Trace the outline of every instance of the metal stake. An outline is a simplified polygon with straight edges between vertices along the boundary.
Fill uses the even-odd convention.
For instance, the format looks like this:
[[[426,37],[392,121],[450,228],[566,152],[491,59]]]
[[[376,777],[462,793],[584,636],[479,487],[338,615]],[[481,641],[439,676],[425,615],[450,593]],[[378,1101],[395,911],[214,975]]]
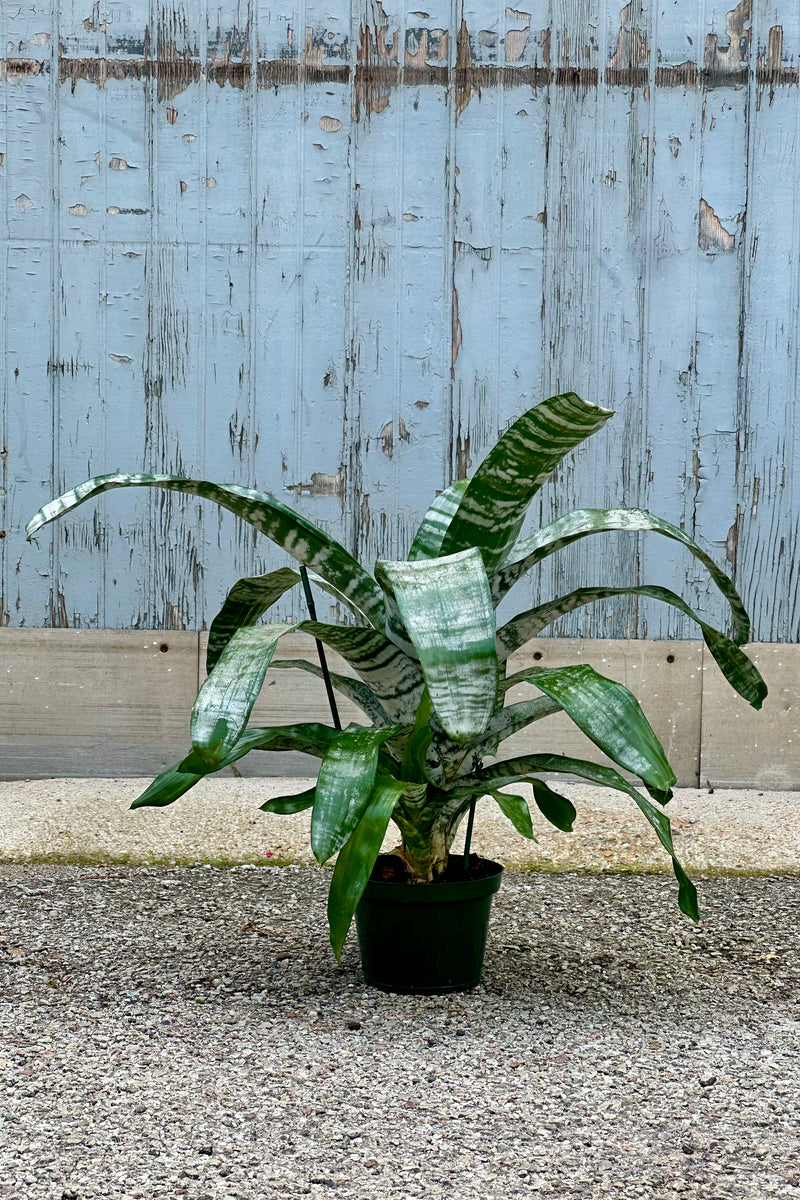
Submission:
[[[334,727],[338,730],[342,729],[326,659],[324,648],[320,640],[315,638],[317,650],[330,708]],[[311,619],[316,622],[317,618],[315,605],[306,566],[301,564],[300,569],[301,579],[308,609]]]
[[[464,846],[464,872],[467,874],[472,834],[473,829],[477,797],[473,796],[470,801],[468,820]]]

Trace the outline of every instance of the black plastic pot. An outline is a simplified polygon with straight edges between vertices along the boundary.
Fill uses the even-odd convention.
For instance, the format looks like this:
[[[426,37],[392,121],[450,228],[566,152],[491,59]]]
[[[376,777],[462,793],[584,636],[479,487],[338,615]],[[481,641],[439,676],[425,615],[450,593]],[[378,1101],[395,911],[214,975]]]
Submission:
[[[493,861],[472,858],[470,876],[461,880],[421,884],[370,879],[356,911],[356,919],[363,974],[368,984],[390,992],[434,994],[467,990],[477,985],[481,980],[492,895],[499,889],[503,868]],[[381,855],[374,874],[380,873]]]

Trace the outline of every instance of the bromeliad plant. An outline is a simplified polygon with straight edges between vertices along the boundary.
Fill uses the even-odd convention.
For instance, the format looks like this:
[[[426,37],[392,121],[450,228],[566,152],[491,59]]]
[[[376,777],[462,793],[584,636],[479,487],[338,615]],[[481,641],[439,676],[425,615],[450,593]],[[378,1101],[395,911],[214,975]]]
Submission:
[[[405,562],[378,562],[371,576],[341,545],[272,496],[243,487],[165,476],[110,474],[91,479],[42,508],[28,525],[28,535],[90,498],[112,488],[143,485],[198,495],[231,510],[315,572],[318,584],[350,609],[356,624],[340,626],[308,620],[291,624],[259,623],[266,610],[301,579],[289,568],[236,582],[209,630],[206,677],[191,715],[191,753],[156,779],[131,807],[167,806],[209,774],[233,763],[251,750],[302,751],[322,759],[314,789],[266,802],[264,811],[287,814],[311,808],[311,844],[320,864],[339,854],[331,880],[328,910],[332,945],[338,957],[391,820],[399,831],[398,855],[410,880],[422,883],[442,879],[457,828],[476,798],[492,797],[523,837],[534,837],[526,799],[502,790],[509,785],[530,784],[537,809],[557,828],[570,831],[576,814],[573,804],[544,781],[548,773],[570,774],[629,794],[672,859],[681,911],[697,919],[697,893],[675,856],[669,820],[663,810],[676,780],[662,747],[632,693],[585,665],[506,672],[509,656],[565,613],[610,596],[629,594],[661,600],[697,622],[710,652],[734,689],[758,709],[767,691],[761,676],[740,648],[750,637],[750,620],[730,579],[683,530],[639,509],[583,509],[572,512],[518,541],[530,501],[563,457],[604,425],[612,413],[568,393],[550,398],[519,417],[484,460],[471,480],[458,480],[436,498],[421,523]],[[657,532],[684,545],[707,570],[732,611],[732,638],[704,622],[675,592],[652,584],[626,588],[586,587],[543,602],[496,628],[495,608],[516,581],[545,558],[587,535],[614,530]],[[321,674],[321,668],[306,660],[271,661],[279,639],[292,631],[303,631],[333,649],[351,666],[357,678],[332,674],[333,687],[361,708],[369,723],[340,730],[316,722],[258,729],[247,724],[269,666]],[[562,710],[620,768],[640,779],[650,799],[613,767],[545,752],[491,762],[503,741],[529,724]],[[538,697],[504,706],[507,689],[523,681],[537,687]]]

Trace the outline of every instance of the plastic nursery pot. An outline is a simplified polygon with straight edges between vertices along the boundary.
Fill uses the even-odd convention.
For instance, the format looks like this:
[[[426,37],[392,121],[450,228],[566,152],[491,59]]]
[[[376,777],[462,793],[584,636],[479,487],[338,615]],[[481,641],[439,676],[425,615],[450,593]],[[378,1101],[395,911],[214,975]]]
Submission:
[[[492,896],[499,889],[503,868],[499,863],[471,856],[467,878],[425,884],[389,881],[377,877],[391,856],[380,855],[356,912],[356,920],[362,968],[366,983],[386,991],[401,993],[435,994],[467,990],[476,986],[481,980]],[[462,864],[456,860],[450,860],[455,870]]]

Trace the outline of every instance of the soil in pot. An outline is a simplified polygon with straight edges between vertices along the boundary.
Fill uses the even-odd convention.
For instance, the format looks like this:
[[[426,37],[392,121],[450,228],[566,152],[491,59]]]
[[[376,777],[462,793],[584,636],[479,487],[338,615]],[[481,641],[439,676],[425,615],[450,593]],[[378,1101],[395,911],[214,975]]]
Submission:
[[[356,920],[365,982],[389,992],[434,994],[471,989],[481,981],[492,895],[499,889],[503,869],[500,864],[471,855],[466,871],[460,855],[451,857],[444,880],[428,884],[409,883],[397,857],[380,855],[356,913]]]

